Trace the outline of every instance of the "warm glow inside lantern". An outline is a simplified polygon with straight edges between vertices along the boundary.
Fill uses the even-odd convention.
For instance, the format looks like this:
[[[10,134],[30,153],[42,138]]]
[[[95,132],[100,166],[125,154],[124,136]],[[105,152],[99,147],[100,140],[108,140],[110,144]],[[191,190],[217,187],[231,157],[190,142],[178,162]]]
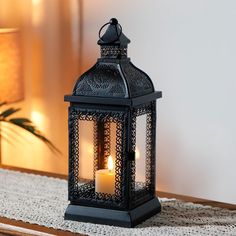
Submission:
[[[161,207],[159,202],[155,195],[156,163],[156,154],[155,150],[156,140],[156,99],[161,98],[161,92],[156,92],[152,82],[148,75],[133,65],[127,55],[127,46],[130,41],[123,33],[120,25],[114,17],[110,22],[104,25],[100,30],[98,43],[101,47],[101,56],[95,65],[81,76],[76,83],[72,95],[65,95],[65,101],[70,102],[69,113],[69,172],[68,187],[70,203],[65,214],[65,219],[122,226],[127,227],[132,227],[160,211]],[[107,26],[105,33],[101,37],[101,30]]]

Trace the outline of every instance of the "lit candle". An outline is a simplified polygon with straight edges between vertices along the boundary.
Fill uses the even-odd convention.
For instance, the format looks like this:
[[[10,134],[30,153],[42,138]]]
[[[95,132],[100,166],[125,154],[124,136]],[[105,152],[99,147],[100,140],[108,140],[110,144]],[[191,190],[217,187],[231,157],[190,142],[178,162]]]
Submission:
[[[103,193],[114,194],[115,190],[115,174],[113,170],[113,161],[111,156],[109,156],[108,159],[108,169],[103,169],[96,171],[95,176],[95,191],[98,192]]]

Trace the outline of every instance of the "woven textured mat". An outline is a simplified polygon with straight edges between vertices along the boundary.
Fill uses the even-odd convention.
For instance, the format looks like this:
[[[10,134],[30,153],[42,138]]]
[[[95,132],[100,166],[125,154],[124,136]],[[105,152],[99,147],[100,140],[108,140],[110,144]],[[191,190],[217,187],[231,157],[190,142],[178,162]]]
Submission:
[[[236,211],[231,211],[226,209],[214,208],[213,207],[167,199],[160,199],[162,206],[162,212],[152,217],[146,221],[132,229],[126,228],[69,221],[63,219],[65,210],[68,204],[67,197],[67,181],[59,179],[35,175],[0,169],[0,216],[53,228],[90,235],[113,235],[118,236],[139,235],[180,235],[212,235],[216,236],[223,235],[232,235],[236,236]]]

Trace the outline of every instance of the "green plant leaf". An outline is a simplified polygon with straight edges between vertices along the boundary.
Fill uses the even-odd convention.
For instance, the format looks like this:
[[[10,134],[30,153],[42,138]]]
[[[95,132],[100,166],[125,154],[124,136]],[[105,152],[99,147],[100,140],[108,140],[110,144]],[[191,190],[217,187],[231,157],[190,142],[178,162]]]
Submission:
[[[4,119],[13,114],[19,111],[21,109],[19,108],[8,108],[8,109],[4,111],[1,113],[0,112],[0,116],[3,120]]]
[[[8,117],[22,109],[19,108],[9,108],[0,113],[0,122],[7,122],[22,128],[23,129],[27,131],[39,139],[47,145],[52,152],[57,152],[55,153],[61,154],[61,151],[49,140],[41,133],[30,119],[26,118],[16,118],[8,119]],[[0,107],[8,103],[5,102],[0,102]],[[0,137],[2,132],[0,129]]]
[[[7,102],[0,102],[0,107],[7,104]]]
[[[52,142],[45,137],[36,127],[32,122],[32,121],[26,118],[11,118],[13,119],[5,120],[5,122],[8,122],[22,128],[38,138],[43,142],[49,147],[51,151],[61,154],[60,150],[55,147]]]

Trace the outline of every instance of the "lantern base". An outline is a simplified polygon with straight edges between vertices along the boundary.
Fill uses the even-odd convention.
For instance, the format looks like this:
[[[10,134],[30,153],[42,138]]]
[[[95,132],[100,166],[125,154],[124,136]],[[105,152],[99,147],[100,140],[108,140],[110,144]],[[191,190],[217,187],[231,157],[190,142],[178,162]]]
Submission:
[[[76,205],[69,204],[66,210],[65,215],[65,220],[71,220],[85,222],[89,222],[93,223],[111,225],[125,227],[133,227],[152,216],[161,211],[161,206],[159,201],[157,198],[153,198],[153,199],[131,210],[126,211],[109,209],[92,207]]]

